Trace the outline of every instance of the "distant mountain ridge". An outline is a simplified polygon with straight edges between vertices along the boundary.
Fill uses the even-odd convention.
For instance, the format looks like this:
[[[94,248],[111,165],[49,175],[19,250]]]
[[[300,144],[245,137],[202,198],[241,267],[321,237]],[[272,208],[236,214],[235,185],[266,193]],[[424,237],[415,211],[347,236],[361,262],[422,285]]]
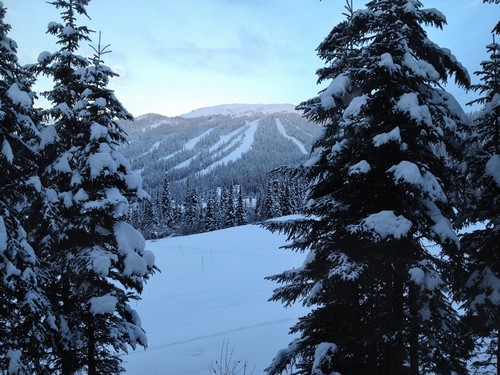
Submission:
[[[280,165],[296,164],[306,160],[310,152],[312,140],[320,127],[308,121],[291,104],[256,105],[250,104],[233,104],[199,109],[177,117],[168,117],[156,114],[148,114],[137,117],[134,122],[121,122],[128,134],[129,145],[123,147],[123,153],[142,176],[146,190],[151,192],[160,190],[165,171],[167,172],[173,193],[183,191],[187,182],[203,189],[231,184],[240,184],[250,193],[255,193],[263,185],[268,171]]]
[[[261,114],[263,115],[267,114],[288,113],[301,113],[295,110],[295,106],[291,104],[224,104],[216,106],[197,109],[179,117],[188,118],[206,117],[218,115],[227,115],[233,117],[243,117]]]

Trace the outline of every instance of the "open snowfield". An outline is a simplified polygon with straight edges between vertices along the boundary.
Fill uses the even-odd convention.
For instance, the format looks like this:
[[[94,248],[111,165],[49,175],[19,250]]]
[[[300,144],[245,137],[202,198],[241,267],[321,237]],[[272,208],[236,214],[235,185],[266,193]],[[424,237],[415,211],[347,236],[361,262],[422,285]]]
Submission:
[[[147,242],[147,248],[155,253],[157,266],[163,271],[155,275],[145,287],[142,300],[135,306],[142,319],[143,326],[147,333],[149,346],[147,350],[140,348],[123,358],[127,375],[196,375],[209,374],[209,365],[219,359],[224,342],[228,342],[229,350],[234,349],[233,360],[248,361],[249,369],[255,366],[254,375],[261,375],[279,349],[285,348],[292,339],[288,334],[288,330],[305,311],[300,305],[285,309],[279,302],[267,302],[277,284],[263,278],[301,265],[306,255],[280,249],[287,238],[278,234],[273,234],[253,224],[214,232]]]

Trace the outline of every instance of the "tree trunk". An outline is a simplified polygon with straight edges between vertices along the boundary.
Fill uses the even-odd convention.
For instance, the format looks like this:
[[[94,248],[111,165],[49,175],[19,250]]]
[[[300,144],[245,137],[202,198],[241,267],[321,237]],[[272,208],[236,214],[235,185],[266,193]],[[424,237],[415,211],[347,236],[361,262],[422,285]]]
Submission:
[[[70,352],[65,352],[63,351],[61,355],[61,375],[73,375],[74,371],[73,370],[73,361],[72,356]]]
[[[89,318],[88,335],[88,356],[87,360],[88,370],[88,375],[96,375],[97,373],[96,355],[95,346],[96,346],[95,339],[95,334],[92,319],[92,317]]]
[[[409,296],[410,318],[410,326],[409,349],[410,375],[419,375],[419,354],[418,331],[418,317],[417,294],[416,289],[417,287],[410,282],[409,289]]]
[[[386,280],[385,291],[387,300],[386,305],[386,316],[390,321],[387,325],[390,331],[388,335],[395,338],[393,343],[387,347],[387,362],[386,366],[388,375],[399,375],[405,373],[404,368],[405,356],[404,339],[402,335],[404,327],[404,282],[398,265],[390,262],[386,270],[387,277]]]

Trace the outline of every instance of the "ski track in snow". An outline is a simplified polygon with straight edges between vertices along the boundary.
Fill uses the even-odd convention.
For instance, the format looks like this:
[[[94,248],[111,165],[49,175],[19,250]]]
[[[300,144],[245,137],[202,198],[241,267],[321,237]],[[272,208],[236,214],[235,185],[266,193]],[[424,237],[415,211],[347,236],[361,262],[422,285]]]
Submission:
[[[235,329],[231,330],[216,332],[212,334],[192,338],[180,341],[173,342],[158,346],[152,347],[148,347],[148,350],[159,350],[179,345],[185,344],[192,343],[196,341],[202,341],[210,338],[214,338],[219,337],[223,339],[224,338],[238,332],[247,330],[251,330],[257,328],[272,326],[280,325],[283,323],[294,322],[296,319],[280,319],[282,320],[271,321],[247,326],[239,327]],[[133,352],[129,354],[132,355],[136,354],[138,352]]]
[[[247,128],[244,132],[243,138],[241,144],[234,150],[232,152],[216,162],[212,164],[198,173],[199,176],[202,176],[208,173],[216,167],[220,165],[224,165],[230,162],[235,161],[241,158],[243,154],[244,154],[250,150],[254,141],[255,134],[258,128],[259,120],[256,120],[249,123]]]
[[[308,153],[305,147],[302,142],[293,137],[288,135],[280,119],[275,117],[275,121],[278,129],[281,134],[286,138],[290,140],[297,145],[302,153],[306,155],[308,154]]]

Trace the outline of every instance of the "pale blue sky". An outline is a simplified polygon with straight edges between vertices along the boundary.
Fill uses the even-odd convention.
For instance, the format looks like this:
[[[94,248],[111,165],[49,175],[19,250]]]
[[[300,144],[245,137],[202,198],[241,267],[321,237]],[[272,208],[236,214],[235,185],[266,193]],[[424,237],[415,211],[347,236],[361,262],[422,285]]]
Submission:
[[[122,76],[110,85],[127,109],[135,116],[153,112],[172,116],[182,114],[197,108],[230,103],[286,103],[297,104],[316,95],[323,86],[316,85],[315,71],[324,65],[316,56],[316,48],[335,24],[342,20],[344,0],[143,0],[92,0],[87,11],[92,20],[82,19],[78,22],[102,33],[103,42],[110,45],[113,53],[107,56],[106,63]],[[467,68],[472,76],[486,56],[485,45],[491,41],[490,31],[498,20],[499,6],[483,4],[481,0],[422,0],[425,7],[435,7],[446,15],[449,25],[442,31],[429,30],[430,39],[442,46],[449,48]],[[58,11],[43,0],[2,0],[7,10],[6,21],[14,27],[10,35],[19,44],[19,56],[22,63],[33,63],[41,51],[56,51],[55,38],[45,33],[49,21],[60,21]],[[449,89],[462,104],[471,98],[450,85]],[[79,54],[91,55],[90,49],[85,44]],[[355,0],[355,6],[360,7],[365,1]]]

